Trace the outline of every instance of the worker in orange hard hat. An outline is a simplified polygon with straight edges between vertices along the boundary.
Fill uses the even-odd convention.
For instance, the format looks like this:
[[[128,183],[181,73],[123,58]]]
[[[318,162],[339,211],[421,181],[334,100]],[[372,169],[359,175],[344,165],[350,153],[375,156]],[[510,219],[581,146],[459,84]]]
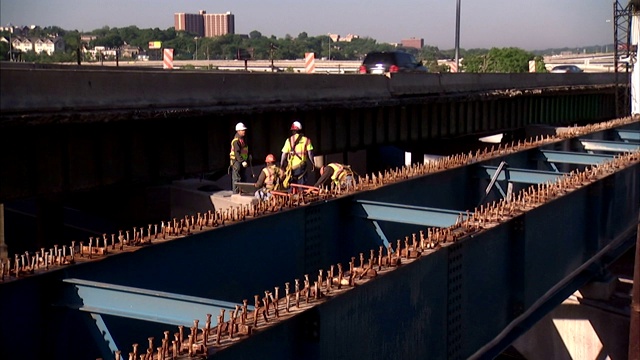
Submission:
[[[338,163],[331,163],[320,168],[320,177],[313,186],[318,187],[325,187],[330,186],[342,189],[346,188],[351,184],[355,185],[354,175],[349,165],[345,165]]]
[[[292,135],[286,140],[282,149],[282,154],[280,164],[282,168],[285,168],[285,178],[283,184],[284,187],[288,187],[290,183],[306,184],[308,172],[307,169],[307,163],[311,163],[311,171],[315,171],[315,166],[313,152],[313,146],[310,139],[303,135],[302,130],[302,126],[300,122],[296,120],[292,124],[290,128]]]
[[[242,122],[238,122],[235,127],[236,132],[231,142],[230,159],[230,168],[232,172],[232,191],[236,194],[240,193],[240,188],[235,184],[238,182],[246,182],[246,169],[248,165],[249,157],[249,149],[245,139],[247,127]]]
[[[273,154],[268,154],[265,159],[265,166],[262,170],[255,185],[256,188],[260,188],[255,193],[256,198],[263,200],[267,199],[271,196],[270,192],[273,190],[279,190],[283,177],[283,171],[275,164],[276,160]]]

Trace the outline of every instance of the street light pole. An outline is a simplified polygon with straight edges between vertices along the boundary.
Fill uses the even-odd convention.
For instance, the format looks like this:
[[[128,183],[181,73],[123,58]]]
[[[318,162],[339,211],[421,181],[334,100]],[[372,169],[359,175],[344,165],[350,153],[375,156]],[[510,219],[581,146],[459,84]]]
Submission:
[[[455,62],[457,71],[459,72],[459,47],[460,25],[460,0],[457,0],[456,13],[456,20],[455,41]]]
[[[195,49],[195,59],[197,62],[198,58],[198,41],[199,37],[196,36],[194,39],[195,39],[196,46]]]

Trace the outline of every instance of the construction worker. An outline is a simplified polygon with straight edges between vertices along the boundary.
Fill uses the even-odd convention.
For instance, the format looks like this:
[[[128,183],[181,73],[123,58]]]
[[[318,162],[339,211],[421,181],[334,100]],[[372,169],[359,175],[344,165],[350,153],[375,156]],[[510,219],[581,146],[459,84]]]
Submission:
[[[238,182],[246,182],[246,169],[248,165],[249,154],[248,145],[245,140],[245,136],[247,128],[241,121],[235,125],[235,135],[231,142],[230,159],[230,166],[232,173],[232,190],[234,194],[240,193],[240,188],[235,184]]]
[[[265,159],[265,166],[262,170],[255,185],[256,188],[260,188],[255,193],[255,197],[261,200],[265,200],[269,198],[272,190],[279,190],[279,188],[283,179],[283,171],[275,164],[276,160],[273,154],[268,154]]]
[[[310,139],[302,134],[302,124],[298,121],[294,121],[290,128],[292,135],[286,140],[282,149],[282,153],[280,166],[285,169],[285,178],[283,182],[284,188],[288,187],[290,183],[306,184],[308,172],[307,167],[307,160],[311,161],[311,171],[315,170],[313,151],[313,146]]]
[[[350,167],[350,166],[337,163],[331,163],[327,165],[320,168],[320,173],[321,175],[314,185],[316,187],[330,187],[333,182],[335,187],[341,189],[346,187],[354,181],[353,176],[353,172]]]

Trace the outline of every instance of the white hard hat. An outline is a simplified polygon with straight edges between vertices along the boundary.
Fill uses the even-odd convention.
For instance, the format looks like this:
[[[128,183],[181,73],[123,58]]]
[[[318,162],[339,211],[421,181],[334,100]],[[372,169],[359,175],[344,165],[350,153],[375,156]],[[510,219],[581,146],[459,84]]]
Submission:
[[[298,121],[294,121],[291,126],[291,130],[302,130],[302,127],[300,122]]]
[[[245,125],[241,122],[240,122],[236,124],[235,129],[236,131],[245,130],[247,129]]]

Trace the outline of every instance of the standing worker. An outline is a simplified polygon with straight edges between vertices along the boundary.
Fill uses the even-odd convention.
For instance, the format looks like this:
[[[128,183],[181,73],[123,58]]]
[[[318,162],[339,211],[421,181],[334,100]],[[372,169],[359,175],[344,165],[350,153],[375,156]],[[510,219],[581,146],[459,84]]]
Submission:
[[[235,127],[236,133],[231,142],[230,159],[230,165],[232,172],[232,190],[234,194],[240,193],[240,188],[235,184],[238,182],[246,182],[246,169],[248,165],[247,161],[249,157],[248,145],[245,140],[245,136],[247,128],[242,122],[238,122]]]
[[[271,196],[270,192],[273,190],[279,190],[279,188],[283,179],[283,171],[275,164],[276,160],[273,154],[268,154],[265,160],[266,166],[262,170],[255,185],[256,188],[260,188],[255,193],[255,197],[261,200],[266,200]]]
[[[353,172],[350,167],[350,166],[337,163],[331,163],[327,165],[320,168],[320,173],[321,175],[314,185],[316,187],[324,187],[329,186],[333,183],[336,188],[342,189],[353,183]]]
[[[302,127],[300,121],[294,121],[290,128],[292,135],[286,140],[282,149],[281,163],[281,167],[285,169],[285,178],[283,184],[285,188],[291,183],[306,184],[307,178],[307,160],[310,160],[312,166],[311,171],[315,171],[315,166],[313,154],[313,146],[309,138],[302,134]]]

